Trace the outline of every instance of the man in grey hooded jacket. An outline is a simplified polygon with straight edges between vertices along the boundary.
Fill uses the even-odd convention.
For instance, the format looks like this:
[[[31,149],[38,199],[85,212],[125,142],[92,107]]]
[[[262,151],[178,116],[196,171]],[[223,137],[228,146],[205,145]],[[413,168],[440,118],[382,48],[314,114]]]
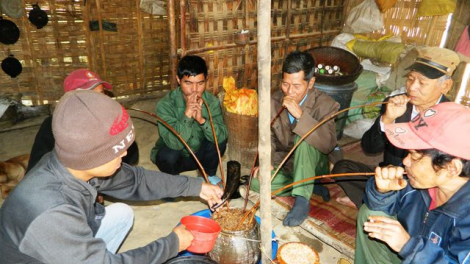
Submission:
[[[133,220],[132,208],[122,203],[117,203],[104,207],[94,201],[98,192],[120,199],[131,200],[154,200],[166,197],[189,196],[199,196],[207,201],[211,206],[219,201],[223,191],[218,187],[204,182],[199,179],[151,171],[121,163],[122,157],[126,155],[127,149],[134,141],[135,135],[132,121],[124,108],[107,96],[91,91],[74,91],[63,95],[54,112],[52,126],[56,141],[54,150],[43,157],[10,194],[0,210],[0,263],[69,263],[163,263],[191,245],[193,235],[182,225],[177,227],[167,236],[156,240],[143,247],[116,254],[117,250],[132,226]]]

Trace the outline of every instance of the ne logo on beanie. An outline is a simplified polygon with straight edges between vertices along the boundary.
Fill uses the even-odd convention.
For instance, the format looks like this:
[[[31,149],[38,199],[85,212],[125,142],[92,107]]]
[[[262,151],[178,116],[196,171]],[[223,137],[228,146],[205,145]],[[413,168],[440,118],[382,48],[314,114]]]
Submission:
[[[62,164],[67,167],[78,170],[86,170],[98,167],[118,157],[125,152],[135,139],[133,123],[124,107],[114,100],[107,96],[93,91],[85,90],[79,90],[66,93],[60,100],[54,112],[52,126],[55,139],[55,150]]]
[[[127,112],[123,106],[121,106],[122,110],[122,116],[117,116],[112,125],[109,132],[112,136],[116,135],[123,131],[128,126],[128,122],[129,116]]]

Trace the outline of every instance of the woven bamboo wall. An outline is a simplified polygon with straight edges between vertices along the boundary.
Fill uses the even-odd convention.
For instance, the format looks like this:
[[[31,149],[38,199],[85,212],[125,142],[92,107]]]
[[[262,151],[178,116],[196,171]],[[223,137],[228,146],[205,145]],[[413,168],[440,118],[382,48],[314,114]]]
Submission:
[[[154,17],[140,10],[139,6],[140,0],[128,1],[111,1],[95,0],[88,8],[89,20],[99,20],[117,23],[117,32],[108,31],[106,30],[89,32],[90,52],[94,58],[92,68],[102,75],[102,79],[109,80],[114,84],[113,93],[120,95],[127,95],[160,89],[164,89],[168,81],[168,51],[169,47],[168,38],[168,28],[167,19]]]
[[[461,0],[457,2],[456,12],[453,15],[453,22],[449,30],[448,39],[447,44],[446,42],[446,47],[450,49],[455,49],[457,43],[462,33],[465,28],[465,26],[470,25],[470,1],[465,1]],[[460,65],[457,72],[453,75],[462,75],[465,68],[463,65]],[[469,98],[465,100],[469,100],[470,91],[470,82],[467,82],[466,93],[465,97],[469,97]],[[462,80],[460,79],[456,80],[453,77],[454,81],[454,87],[460,87]],[[453,89],[452,94],[454,98],[457,93],[457,89]],[[467,64],[469,60],[467,57]],[[464,62],[460,63],[464,65]],[[470,103],[470,101],[466,103],[468,104]]]
[[[229,1],[217,0],[213,1],[197,0],[190,0],[186,9],[186,17],[185,21],[186,33],[183,37],[185,54],[196,54],[204,57],[210,69],[208,89],[216,93],[222,90],[223,77],[234,76],[238,87],[257,88],[257,29],[257,10],[256,1],[252,0]],[[271,7],[272,19],[271,35],[272,39],[272,86],[274,90],[279,87],[281,67],[286,54],[293,50],[303,50],[314,47],[328,45],[335,36],[341,31],[343,22],[343,0],[320,0],[290,1],[274,0]],[[249,43],[245,45],[236,45],[235,40],[235,33],[243,29],[250,30],[251,35]]]
[[[412,0],[408,1],[399,1],[389,10],[384,15],[384,20],[385,28],[380,34],[392,34],[401,36],[403,42],[407,44],[431,46],[439,46],[446,27],[448,16],[417,17],[416,14],[421,0]]]
[[[57,98],[58,94],[62,92],[61,86],[66,71],[74,67],[86,67],[88,59],[86,55],[85,37],[82,26],[84,22],[74,19],[68,19],[71,17],[65,8],[66,4],[71,2],[59,1],[50,2],[42,1],[37,1],[41,8],[49,14],[49,24],[42,29],[38,29],[28,21],[27,14],[32,8],[30,2],[23,2],[25,9],[25,15],[19,19],[15,19],[5,16],[3,17],[14,22],[20,30],[20,39],[14,45],[0,45],[0,53],[1,59],[5,58],[10,52],[22,63],[23,71],[18,77],[13,79],[1,71],[0,76],[1,92],[14,94],[21,93],[35,101],[50,100]],[[78,9],[75,14],[81,17],[81,13]]]
[[[452,20],[453,20],[452,24],[449,30],[448,39],[446,46],[451,49],[454,49],[466,25],[470,25],[470,1],[465,1],[461,0],[457,2],[456,12],[454,12]]]
[[[376,38],[389,34],[399,35],[402,39],[403,43],[415,45],[440,46],[440,42],[445,30],[448,16],[418,17],[416,16],[419,5],[423,0],[398,0],[395,5],[383,14],[384,24],[385,25],[384,30],[367,35]],[[354,7],[363,2],[363,0],[349,0],[348,6],[345,8],[347,13]],[[461,2],[465,0],[457,0]]]
[[[17,24],[21,32],[20,40],[14,45],[0,45],[0,59],[7,57],[10,53],[20,60],[23,66],[23,73],[14,80],[0,71],[0,95],[23,93],[25,99],[31,98],[35,104],[56,100],[62,95],[62,83],[66,74],[78,68],[87,67],[95,71],[114,85],[114,94],[119,95],[142,94],[171,88],[170,50],[178,49],[180,55],[196,54],[205,58],[209,67],[208,89],[217,94],[221,89],[223,77],[231,75],[235,77],[238,87],[257,88],[257,29],[257,0],[193,0],[175,1],[176,16],[181,14],[179,8],[184,9],[184,21],[176,24],[177,47],[171,46],[169,41],[168,18],[164,16],[153,16],[138,9],[140,0],[127,1],[121,0],[110,1],[98,0],[41,0],[37,3],[49,14],[49,24],[39,31],[28,21],[27,16],[33,2],[22,0],[26,13],[20,20],[4,16]],[[279,87],[280,73],[283,59],[288,52],[297,49],[303,50],[318,46],[326,46],[341,30],[345,16],[351,8],[359,4],[362,0],[273,0],[271,8],[272,20],[272,89]],[[399,0],[395,7],[384,14],[386,29],[377,35],[392,33],[401,35],[405,43],[421,45],[438,45],[445,26],[446,17],[418,18],[414,15],[421,0]],[[90,31],[88,20],[98,20],[116,23],[117,31]],[[247,45],[236,45],[234,34],[242,29],[250,30],[251,36]],[[459,0],[458,12],[465,13],[469,7],[464,0]]]
[[[47,0],[37,1],[41,8],[48,14],[49,20],[48,25],[41,29],[36,29],[28,20],[28,13],[33,2],[22,1],[26,9],[25,15],[19,19],[13,19],[7,16],[3,17],[15,22],[20,30],[20,40],[13,45],[6,45],[0,44],[0,59],[5,58],[10,52],[22,63],[23,71],[18,77],[13,79],[1,71],[0,76],[0,95],[23,93],[23,99],[31,99],[35,105],[57,100],[63,94],[62,83],[67,73],[79,68],[89,68],[96,72],[104,79],[114,85],[113,92],[119,96],[165,89],[169,88],[168,29],[167,17],[151,15],[140,10],[139,6],[140,0],[129,1],[119,0],[110,1],[96,0],[79,1],[63,0]],[[89,20],[101,20],[117,24],[117,32],[104,30],[94,31],[89,30]]]

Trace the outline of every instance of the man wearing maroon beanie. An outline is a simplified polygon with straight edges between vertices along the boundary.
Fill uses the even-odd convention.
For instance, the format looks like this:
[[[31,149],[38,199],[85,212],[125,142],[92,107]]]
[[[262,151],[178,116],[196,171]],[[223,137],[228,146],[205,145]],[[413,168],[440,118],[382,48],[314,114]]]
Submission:
[[[133,224],[133,211],[127,204],[115,203],[106,207],[94,202],[98,192],[120,199],[131,200],[155,200],[167,197],[190,196],[199,196],[207,201],[210,206],[221,201],[222,190],[217,186],[211,184],[203,183],[200,179],[146,170],[140,167],[134,167],[120,162],[135,139],[134,126],[127,112],[121,105],[105,95],[91,91],[72,91],[65,94],[59,102],[53,114],[52,127],[55,139],[55,147],[53,151],[46,154],[9,195],[0,210],[0,263],[69,263],[163,263],[191,245],[193,235],[182,225],[177,227],[167,236],[156,240],[143,247],[120,253],[116,252]]]
[[[65,93],[76,90],[89,90],[104,94],[107,94],[113,88],[111,84],[101,79],[99,75],[87,69],[78,69],[68,74],[64,80],[63,87]],[[55,145],[55,139],[52,130],[52,116],[48,116],[44,120],[37,133],[30,153],[30,157],[26,172],[27,172],[33,168],[45,154],[53,150]],[[123,162],[132,165],[137,165],[139,158],[139,151],[136,141],[128,149],[128,154],[123,158]],[[101,201],[103,198],[101,195]]]

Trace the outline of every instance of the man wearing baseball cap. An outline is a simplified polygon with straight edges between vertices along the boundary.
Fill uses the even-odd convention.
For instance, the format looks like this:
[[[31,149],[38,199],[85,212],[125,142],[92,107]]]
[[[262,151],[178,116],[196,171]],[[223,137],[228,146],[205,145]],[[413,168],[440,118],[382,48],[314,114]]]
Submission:
[[[133,122],[124,108],[118,103],[105,95],[87,90],[67,92],[60,100],[53,114],[52,127],[55,139],[55,147],[53,151],[46,154],[9,195],[0,210],[0,263],[65,263],[69,264],[94,263],[163,263],[188,247],[192,243],[193,235],[182,225],[176,226],[169,235],[151,242],[145,246],[124,252],[116,253],[133,224],[133,211],[127,204],[115,203],[105,207],[95,201],[97,191],[119,199],[141,201],[155,200],[167,197],[190,196],[199,196],[207,201],[210,206],[218,203],[223,192],[218,186],[202,182],[200,178],[166,174],[120,163],[135,138]]]
[[[113,85],[100,79],[100,77],[95,73],[87,69],[79,69],[70,73],[65,79],[63,85],[64,92],[66,92],[77,90],[92,90],[99,93],[105,93],[106,90],[111,90]],[[54,147],[55,140],[52,131],[52,116],[47,116],[41,125],[36,135],[30,155],[30,159],[27,168],[27,172],[33,168],[45,154],[51,151]],[[128,155],[123,158],[123,162],[133,165],[137,165],[139,158],[139,152],[137,144],[135,142],[128,148]]]
[[[361,206],[358,217],[355,262],[363,264],[372,263],[470,263],[470,141],[466,139],[470,133],[470,109],[452,102],[446,102],[424,110],[409,123],[385,124],[385,132],[389,141],[397,147],[408,150],[408,154],[403,160],[404,167],[393,166],[377,167],[375,176],[368,180],[365,198],[365,204]]]
[[[65,79],[63,87],[65,92],[73,91],[77,89],[88,90],[94,90],[97,88],[103,88],[107,90],[112,90],[112,85],[100,79],[100,77],[95,73],[87,69],[78,69],[69,74]],[[98,89],[99,92],[103,92],[103,89]],[[100,84],[103,87],[99,87]]]
[[[455,52],[448,49],[436,47],[425,47],[418,50],[418,56],[412,65],[406,69],[410,71],[406,76],[406,91],[403,93],[393,94],[385,100],[386,104],[382,105],[381,114],[375,121],[371,128],[362,136],[361,143],[363,151],[368,154],[375,154],[384,153],[384,160],[379,165],[381,166],[390,165],[401,166],[403,158],[407,155],[408,151],[392,145],[387,139],[384,132],[384,125],[399,122],[407,122],[416,116],[425,109],[440,103],[450,101],[444,96],[452,88],[453,82],[451,77],[459,63],[459,57]],[[362,203],[367,177],[359,176],[346,179],[341,179],[337,180],[338,184],[342,187],[347,196],[338,198],[337,201],[348,206],[359,208]],[[368,165],[349,160],[341,160],[335,164],[331,173],[372,172],[376,164],[372,165]]]

